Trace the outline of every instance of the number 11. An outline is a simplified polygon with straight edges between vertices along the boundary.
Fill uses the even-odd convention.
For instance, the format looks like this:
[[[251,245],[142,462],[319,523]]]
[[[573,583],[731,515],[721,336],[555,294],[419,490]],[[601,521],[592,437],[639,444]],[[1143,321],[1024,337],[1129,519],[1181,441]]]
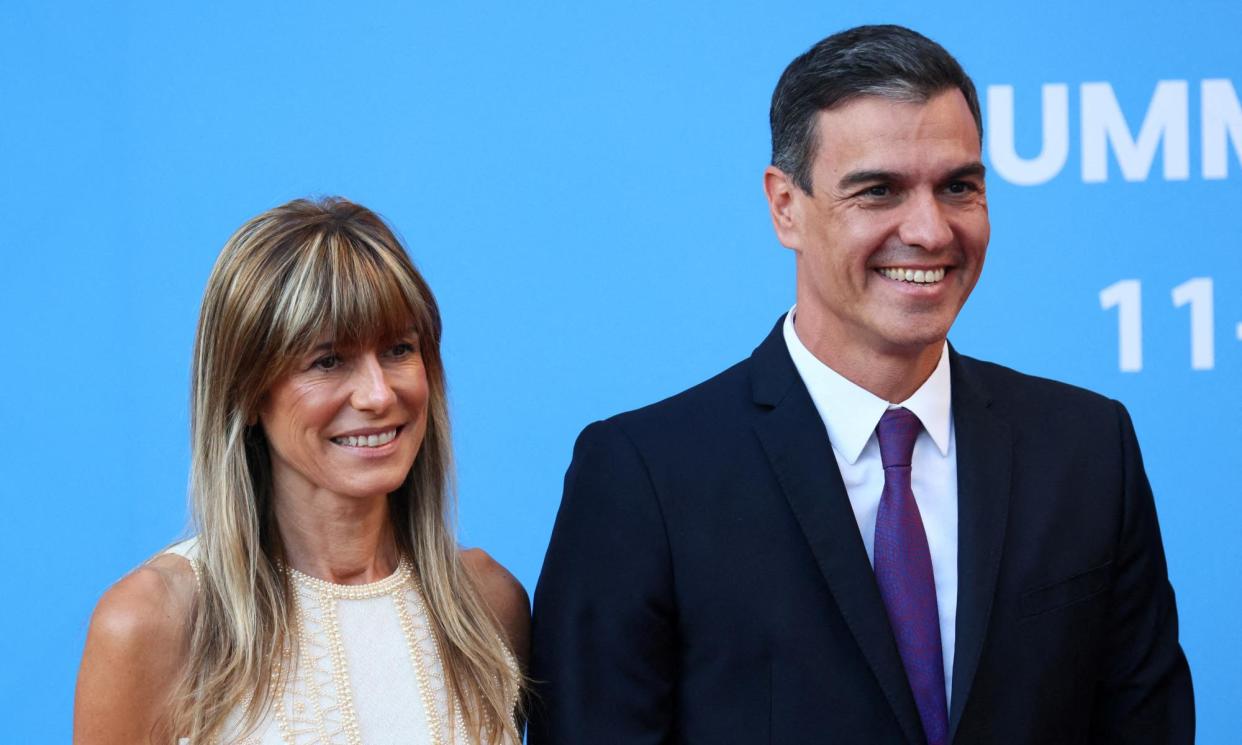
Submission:
[[[1139,372],[1142,367],[1141,284],[1139,280],[1129,279],[1119,281],[1100,291],[1099,298],[1102,309],[1118,308],[1119,367],[1122,372]],[[1195,370],[1209,370],[1214,368],[1214,337],[1213,284],[1211,278],[1189,279],[1172,290],[1172,299],[1175,307],[1190,305],[1191,368]]]

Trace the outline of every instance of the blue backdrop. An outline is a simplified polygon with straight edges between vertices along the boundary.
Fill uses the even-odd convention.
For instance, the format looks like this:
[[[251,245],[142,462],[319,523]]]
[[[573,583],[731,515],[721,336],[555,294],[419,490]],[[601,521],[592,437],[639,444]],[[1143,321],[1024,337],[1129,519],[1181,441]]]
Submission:
[[[0,306],[12,355],[0,369],[3,416],[0,667],[6,738],[12,742],[68,741],[75,673],[90,612],[104,588],[186,529],[188,365],[198,304],[212,262],[227,236],[247,217],[298,195],[341,194],[377,209],[398,227],[441,301],[460,481],[462,540],[488,549],[533,590],[575,435],[589,421],[672,394],[747,355],[793,299],[792,257],[773,237],[759,179],[768,155],[767,107],[782,67],[821,36],[861,22],[901,22],[923,31],[957,54],[984,94],[993,236],[987,269],[950,338],[964,352],[1089,387],[1124,401],[1134,414],[1157,499],[1197,695],[1202,743],[1231,743],[1242,686],[1239,488],[1232,475],[1240,453],[1242,346],[1242,57],[1237,53],[1242,4],[1207,1],[1109,7],[1062,1],[956,10],[897,1],[871,11],[829,3],[407,3],[47,3],[7,0],[0,23]]]

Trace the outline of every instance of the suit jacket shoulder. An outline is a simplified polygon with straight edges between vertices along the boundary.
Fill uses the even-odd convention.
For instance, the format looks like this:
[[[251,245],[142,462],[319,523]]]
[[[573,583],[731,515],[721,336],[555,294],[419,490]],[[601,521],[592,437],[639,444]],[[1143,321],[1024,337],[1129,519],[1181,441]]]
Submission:
[[[974,386],[981,387],[1001,400],[1019,402],[1026,400],[1043,405],[1051,405],[1062,408],[1085,408],[1096,411],[1109,410],[1117,404],[1114,400],[1085,388],[1052,379],[1026,374],[1003,365],[960,354],[951,346],[951,356],[957,367],[957,377]]]
[[[744,360],[700,383],[658,402],[633,410],[617,414],[607,419],[633,437],[643,440],[652,437],[659,439],[678,438],[683,439],[692,434],[702,435],[704,429],[732,421],[736,423],[739,411],[749,407],[749,360]]]
[[[994,415],[1005,422],[1021,440],[1014,445],[1018,448],[1059,446],[1067,451],[1074,442],[1097,450],[1107,442],[1119,443],[1119,437],[1129,426],[1129,417],[1119,402],[1087,389],[1062,382],[1022,373],[1001,365],[958,354],[952,351],[954,415],[974,405],[983,405]],[[1042,441],[1031,441],[1033,435]]]

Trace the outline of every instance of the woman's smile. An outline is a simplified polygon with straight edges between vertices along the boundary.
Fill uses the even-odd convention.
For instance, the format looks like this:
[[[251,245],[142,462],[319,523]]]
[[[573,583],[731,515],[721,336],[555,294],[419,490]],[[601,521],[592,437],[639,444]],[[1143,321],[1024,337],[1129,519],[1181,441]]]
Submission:
[[[273,485],[279,498],[298,497],[317,490],[352,498],[376,498],[394,491],[404,482],[418,454],[426,428],[428,382],[414,334],[395,343],[369,345],[358,350],[338,350],[329,339],[316,346],[298,366],[269,390],[260,417],[272,455]]]
[[[342,435],[330,438],[332,442],[338,445],[353,448],[359,448],[374,449],[392,442],[398,435],[400,428],[395,426],[387,429],[363,431],[346,435]]]

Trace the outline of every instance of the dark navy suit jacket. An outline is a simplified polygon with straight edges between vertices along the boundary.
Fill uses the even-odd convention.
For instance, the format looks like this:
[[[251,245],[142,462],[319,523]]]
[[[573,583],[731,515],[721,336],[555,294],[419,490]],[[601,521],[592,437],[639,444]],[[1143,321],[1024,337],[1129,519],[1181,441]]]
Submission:
[[[530,720],[530,745],[922,743],[925,737],[880,596],[821,418],[789,357],[779,324],[748,360],[671,399],[588,426],[578,440],[535,598],[531,674],[537,685]],[[959,355],[951,349],[952,405],[958,452],[959,588],[950,724],[950,742],[1008,745],[1023,743],[1191,743],[1195,734],[1192,692],[1152,498],[1129,417],[1120,404],[1092,393]]]

